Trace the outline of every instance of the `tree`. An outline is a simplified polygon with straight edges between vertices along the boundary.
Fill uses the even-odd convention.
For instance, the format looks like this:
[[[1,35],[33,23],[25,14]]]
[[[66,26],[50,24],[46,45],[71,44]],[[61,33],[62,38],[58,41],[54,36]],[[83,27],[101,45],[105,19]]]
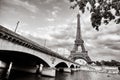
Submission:
[[[99,25],[100,27],[102,20],[104,24],[108,24],[111,20],[114,20],[115,23],[118,24],[120,23],[120,0],[68,0],[72,3],[74,3],[74,5],[71,5],[72,10],[73,9],[77,7],[78,5],[80,12],[81,10],[83,14],[85,11],[85,7],[87,7],[87,10],[90,11],[91,15],[91,23],[94,29],[95,28],[97,30],[99,30]],[[90,8],[86,6],[87,4],[88,3],[89,3],[91,7],[92,8]],[[116,11],[115,12],[115,13],[112,12]]]
[[[101,62],[97,61],[94,63],[98,66],[102,66]]]

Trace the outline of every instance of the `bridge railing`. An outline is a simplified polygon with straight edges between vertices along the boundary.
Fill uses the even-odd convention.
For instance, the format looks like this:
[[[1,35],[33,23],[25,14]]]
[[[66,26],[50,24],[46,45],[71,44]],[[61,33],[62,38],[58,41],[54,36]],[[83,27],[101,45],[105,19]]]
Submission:
[[[0,38],[7,40],[19,45],[24,46],[28,48],[32,48],[31,49],[46,53],[47,54],[52,56],[55,57],[65,60],[70,62],[75,63],[74,61],[69,60],[69,59],[64,57],[49,49],[40,45],[39,44],[28,39],[10,30],[0,25]]]

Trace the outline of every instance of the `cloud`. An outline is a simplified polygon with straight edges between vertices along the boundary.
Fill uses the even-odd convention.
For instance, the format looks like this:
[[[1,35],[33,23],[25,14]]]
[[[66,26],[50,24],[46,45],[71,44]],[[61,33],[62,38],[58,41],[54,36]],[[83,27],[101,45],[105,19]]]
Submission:
[[[53,9],[52,13],[51,11],[52,15],[52,16],[57,17],[57,15],[59,12],[60,10],[61,12],[61,8],[57,6],[54,6]]]
[[[70,1],[68,0],[62,0],[66,3],[70,3]]]
[[[68,24],[64,24],[56,26],[54,32],[50,34],[52,38],[53,37],[55,39],[59,40],[68,39],[75,38],[72,36],[75,36],[71,33],[75,33],[75,29],[74,26],[72,26]]]
[[[47,9],[47,13],[48,13],[50,17],[55,18],[57,17],[57,15],[61,10],[62,9],[58,6],[54,6],[56,5],[52,6],[52,8],[48,10]]]
[[[38,9],[35,5],[29,3],[28,1],[16,0],[8,1],[10,0],[5,0],[6,2],[14,5],[20,6],[34,13],[35,13],[39,10]]]
[[[61,8],[57,6],[53,6],[54,11],[55,10],[60,10],[58,11],[63,10]]]
[[[51,13],[53,17],[56,17],[58,12],[58,10],[53,10]]]
[[[32,19],[36,19],[36,16],[32,16],[34,15],[30,16]]]
[[[116,56],[116,59],[120,59],[117,57],[120,56],[120,54],[118,54],[118,53],[120,49],[119,44],[120,46],[120,36],[119,38],[120,35],[117,35],[115,31],[114,34],[112,30],[112,34],[113,33],[112,35],[110,30],[109,28],[107,32],[105,32],[103,31],[97,34],[92,33],[94,34],[91,33],[93,32],[89,32],[94,36],[87,38],[89,37],[85,38],[88,40],[86,40],[88,45],[87,44],[87,49],[88,47],[90,54],[89,52],[90,56],[94,59],[92,60],[98,60],[98,59],[100,60],[105,59],[103,60],[108,60],[115,59]],[[95,57],[97,58],[93,57],[91,56],[97,56]],[[91,54],[92,52],[92,55]]]
[[[64,41],[59,42],[61,41],[57,41],[57,43],[53,45],[51,45],[48,47],[55,48],[68,48],[69,45],[70,47],[72,43],[68,42],[68,40],[62,40]]]
[[[45,3],[49,3],[48,4],[52,2],[54,0],[46,0]]]
[[[114,50],[116,50],[120,51],[120,45],[119,47],[120,43],[120,42],[116,44],[106,44],[109,45],[108,47]]]
[[[53,18],[47,18],[47,21],[52,22],[56,20]]]

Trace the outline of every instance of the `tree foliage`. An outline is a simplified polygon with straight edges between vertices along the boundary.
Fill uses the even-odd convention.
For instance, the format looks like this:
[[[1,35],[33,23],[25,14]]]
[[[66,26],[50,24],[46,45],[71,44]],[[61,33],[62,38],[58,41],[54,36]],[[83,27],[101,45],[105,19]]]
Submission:
[[[83,14],[85,12],[85,8],[87,7],[88,12],[89,10],[91,14],[91,23],[94,29],[95,28],[97,30],[99,30],[99,27],[103,21],[104,24],[108,24],[111,20],[114,20],[115,23],[118,24],[120,23],[120,0],[70,0],[71,3],[74,3],[74,5],[71,5],[72,10],[73,9],[77,7],[78,5],[80,12],[81,10]],[[89,3],[91,7],[92,8],[90,8],[86,6],[88,4],[86,3]],[[116,13],[113,13],[114,12]]]

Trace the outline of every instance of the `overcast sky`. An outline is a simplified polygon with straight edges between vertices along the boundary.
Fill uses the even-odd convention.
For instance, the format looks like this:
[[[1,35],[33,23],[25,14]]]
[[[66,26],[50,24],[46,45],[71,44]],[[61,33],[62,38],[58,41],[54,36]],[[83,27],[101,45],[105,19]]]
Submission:
[[[66,0],[0,0],[0,25],[2,25],[7,28],[13,31],[14,31],[17,21],[20,21],[19,26],[17,30],[17,33],[22,35],[26,37],[35,41],[41,45],[45,46],[57,52],[62,55],[69,55],[73,47],[76,33],[76,23],[77,21],[76,16],[78,12],[78,9],[73,10],[69,8],[71,4]],[[113,59],[116,60],[120,60],[120,24],[116,25],[113,21],[108,25],[104,25],[100,26],[100,30],[99,32],[93,29],[90,22],[90,13],[88,12],[84,13],[86,14],[81,14],[81,18],[82,36],[85,43],[84,45],[85,45],[86,50],[88,50],[88,54],[92,60],[96,61],[97,60],[109,60],[109,61]]]

